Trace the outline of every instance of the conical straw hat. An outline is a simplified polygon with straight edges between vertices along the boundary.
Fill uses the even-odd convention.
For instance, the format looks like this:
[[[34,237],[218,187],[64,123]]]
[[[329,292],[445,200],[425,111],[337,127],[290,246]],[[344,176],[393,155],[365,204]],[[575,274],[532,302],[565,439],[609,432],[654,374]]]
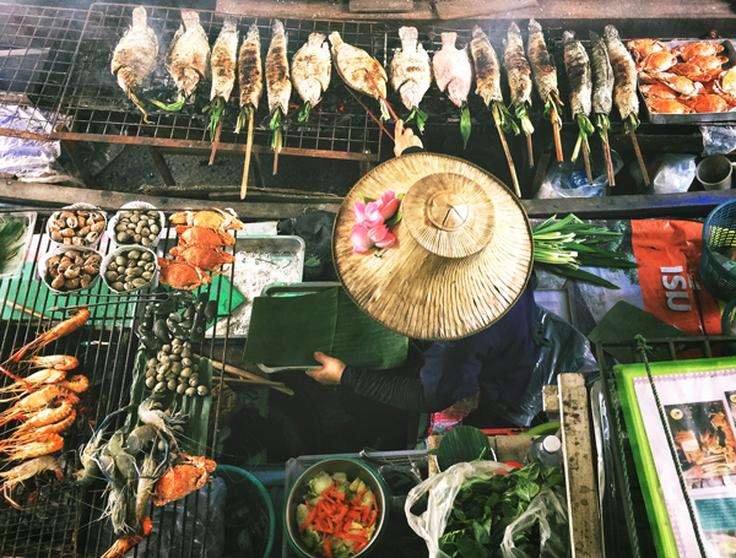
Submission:
[[[448,340],[461,338],[487,328],[510,309],[524,290],[532,269],[532,237],[528,220],[518,199],[496,178],[480,168],[462,159],[429,153],[417,153],[398,157],[376,167],[359,180],[346,197],[338,213],[333,234],[333,255],[337,272],[346,290],[360,308],[387,327],[412,338],[432,340]],[[393,247],[369,254],[354,254],[350,234],[355,221],[353,206],[367,198],[378,199],[387,189],[404,196],[401,204],[402,220],[391,229],[399,241]]]

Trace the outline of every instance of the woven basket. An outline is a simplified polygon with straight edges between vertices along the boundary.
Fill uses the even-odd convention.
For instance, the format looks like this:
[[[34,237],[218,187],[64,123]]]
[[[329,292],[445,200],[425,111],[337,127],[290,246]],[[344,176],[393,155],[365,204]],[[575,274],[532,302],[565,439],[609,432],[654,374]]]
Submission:
[[[704,285],[714,296],[725,301],[736,299],[736,266],[730,270],[725,266],[723,261],[724,257],[723,252],[729,248],[736,248],[736,200],[722,204],[714,209],[709,215],[703,227],[702,248],[700,275]]]
[[[531,229],[521,204],[505,185],[482,169],[461,159],[428,153],[417,153],[393,159],[375,168],[363,177],[348,194],[338,213],[333,234],[333,247],[335,266],[346,290],[360,308],[387,327],[415,339],[446,340],[462,338],[487,328],[506,313],[516,301],[526,286],[532,267],[532,244]],[[367,255],[353,253],[350,234],[355,221],[353,206],[365,198],[378,199],[387,189],[404,196],[401,206],[403,218],[392,230],[399,240],[394,247]]]

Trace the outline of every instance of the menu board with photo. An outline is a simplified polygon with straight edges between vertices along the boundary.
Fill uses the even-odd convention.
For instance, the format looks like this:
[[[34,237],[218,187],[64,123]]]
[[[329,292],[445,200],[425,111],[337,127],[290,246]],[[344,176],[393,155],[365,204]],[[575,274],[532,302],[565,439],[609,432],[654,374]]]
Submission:
[[[644,364],[616,366],[615,370],[626,423],[657,549],[659,556],[701,557],[701,553],[677,469],[678,464],[708,558],[736,557],[736,359],[707,359],[699,360],[652,363],[650,369],[672,442],[671,445]]]

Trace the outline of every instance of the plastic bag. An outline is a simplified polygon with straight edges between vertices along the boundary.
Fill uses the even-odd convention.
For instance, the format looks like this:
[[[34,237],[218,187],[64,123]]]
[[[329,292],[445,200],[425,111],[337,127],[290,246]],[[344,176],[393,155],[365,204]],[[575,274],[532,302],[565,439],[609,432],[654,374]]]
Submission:
[[[439,541],[445,530],[455,499],[465,480],[472,477],[487,476],[508,472],[511,468],[501,463],[490,461],[477,461],[470,463],[459,463],[438,474],[427,479],[412,489],[407,496],[404,508],[407,523],[414,532],[425,541],[429,552],[429,558],[446,558],[447,554],[440,550]],[[427,509],[420,515],[412,514],[412,507],[428,493],[428,500]]]
[[[551,168],[535,197],[541,199],[599,197],[604,195],[608,182],[602,155],[594,155],[591,160],[592,172],[594,178],[592,184],[588,182],[581,160],[574,164],[567,162],[555,164]],[[614,176],[623,168],[623,161],[617,153],[612,151]]]
[[[535,366],[525,391],[517,404],[511,409],[498,409],[498,415],[519,426],[529,426],[533,420],[542,410],[543,385],[556,384],[557,375],[561,372],[591,372],[597,370],[598,366],[586,337],[571,325],[552,313],[539,307],[536,336],[536,342],[540,348]]]
[[[567,519],[565,507],[561,499],[554,491],[548,489],[543,491],[533,499],[526,511],[506,527],[504,537],[500,548],[503,558],[537,558],[537,556],[545,558],[566,558],[568,554],[569,538],[567,534]],[[532,556],[517,546],[513,540],[527,530],[534,529],[538,524],[539,548],[539,553]],[[536,531],[533,536],[537,536]]]
[[[688,191],[695,177],[696,172],[695,155],[685,154],[669,153],[662,156],[661,164],[653,181],[653,188],[655,193],[662,194],[680,193]]]
[[[700,126],[703,144],[703,156],[725,154],[726,155],[732,152],[736,147],[736,126],[720,125],[714,125],[712,126]]]

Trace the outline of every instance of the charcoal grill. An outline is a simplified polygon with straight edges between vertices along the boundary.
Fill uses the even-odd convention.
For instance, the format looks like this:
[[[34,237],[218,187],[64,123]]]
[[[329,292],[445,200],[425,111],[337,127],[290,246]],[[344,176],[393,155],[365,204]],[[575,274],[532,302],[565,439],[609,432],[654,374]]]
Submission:
[[[62,312],[52,310],[56,307],[90,304],[91,317],[84,328],[46,348],[44,354],[74,354],[80,361],[79,371],[90,378],[91,388],[81,401],[86,410],[66,439],[64,456],[67,480],[77,467],[74,451],[90,437],[90,425],[97,424],[110,413],[127,406],[136,352],[140,341],[133,333],[146,302],[137,302],[135,296],[111,298],[99,306],[93,306],[102,291],[101,281],[88,291],[73,295],[55,295],[26,288],[28,279],[36,276],[46,222],[53,210],[40,210],[26,264],[20,277],[0,280],[0,359],[5,360],[12,352],[64,317]],[[45,556],[98,557],[112,544],[113,536],[108,520],[98,521],[104,505],[102,485],[96,484],[87,493],[68,480],[56,482],[30,480],[27,485],[39,489],[35,501],[17,512],[0,498],[0,556],[33,558]],[[207,546],[207,538],[199,528],[195,531],[195,514],[209,521],[209,508],[199,509],[209,501],[209,492],[206,498],[191,496],[172,505],[177,513],[196,512],[180,526],[182,536],[171,537],[171,548],[165,549],[158,543],[138,552],[137,556],[198,556],[200,545]],[[199,354],[228,363],[229,337],[205,338],[195,351]],[[150,508],[155,530],[172,532],[171,509],[164,514],[163,508]],[[207,455],[212,456],[216,446],[220,403],[218,398],[213,406],[211,445]],[[232,300],[224,300],[224,291],[210,292],[220,308],[232,308]],[[223,382],[223,371],[214,370],[212,381],[213,387]],[[165,251],[175,242],[173,234],[158,245]],[[114,429],[122,425],[124,414],[120,414],[109,428]],[[110,247],[104,240],[100,251],[106,253]],[[0,382],[6,386],[9,379],[3,375]],[[233,263],[231,277],[237,272]]]

